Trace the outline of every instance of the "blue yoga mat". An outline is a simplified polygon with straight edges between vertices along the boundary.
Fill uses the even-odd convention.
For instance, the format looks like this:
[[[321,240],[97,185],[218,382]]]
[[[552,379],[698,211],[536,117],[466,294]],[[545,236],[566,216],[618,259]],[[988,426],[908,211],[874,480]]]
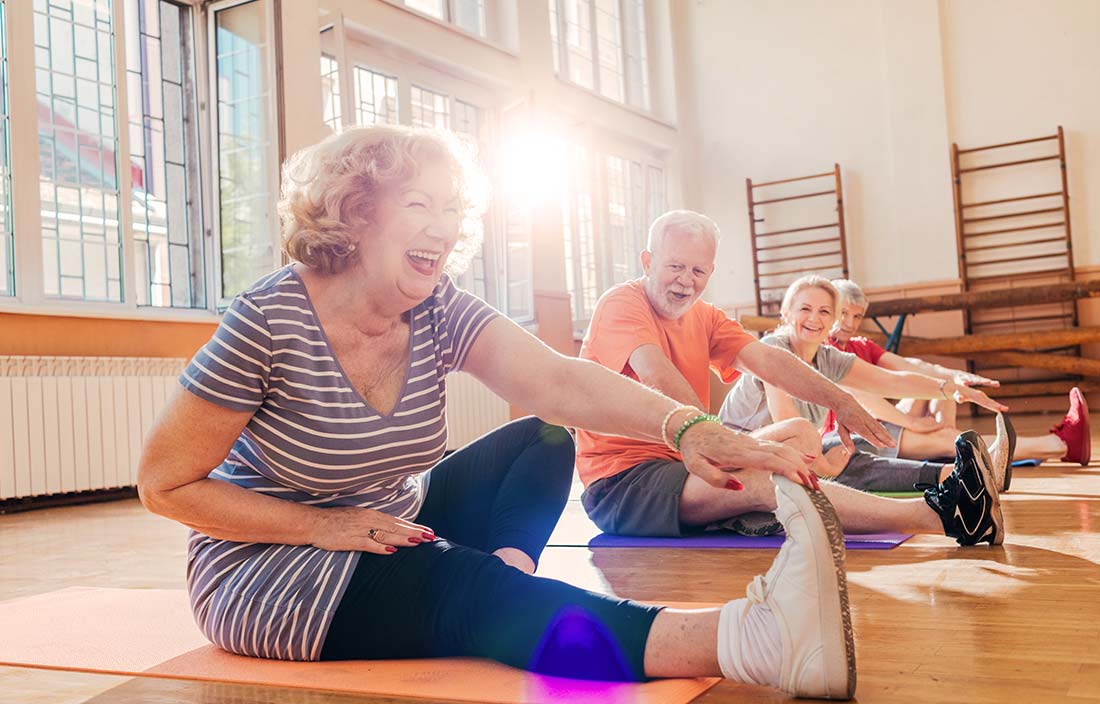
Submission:
[[[715,531],[702,534],[678,538],[658,537],[634,537],[599,534],[585,543],[576,543],[572,545],[551,545],[558,547],[622,548],[641,548],[734,549],[779,549],[784,539],[784,534],[765,536],[747,536],[721,531]],[[845,542],[846,548],[852,550],[884,550],[893,548],[910,538],[912,534],[889,533],[846,535]]]

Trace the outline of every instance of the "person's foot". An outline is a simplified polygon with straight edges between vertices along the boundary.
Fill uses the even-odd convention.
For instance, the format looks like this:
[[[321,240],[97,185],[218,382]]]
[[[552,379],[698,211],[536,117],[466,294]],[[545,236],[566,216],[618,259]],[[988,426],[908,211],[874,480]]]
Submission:
[[[723,611],[723,619],[735,619],[754,632],[778,632],[778,678],[769,683],[794,696],[837,699],[850,699],[854,694],[856,683],[854,640],[848,601],[843,534],[838,517],[823,492],[799,485],[775,474],[776,515],[786,531],[786,539],[767,573],[756,577],[747,589],[747,600],[731,601]],[[746,678],[744,671],[761,665],[761,653],[769,650],[768,638],[746,638],[741,630],[734,630],[738,637],[725,637],[720,644],[719,662],[738,663],[728,669],[742,681],[760,680],[759,676]],[[731,633],[720,624],[720,633]]]
[[[1003,413],[998,413],[996,417],[996,439],[989,447],[995,486],[997,486],[1000,493],[1007,492],[1011,483],[1016,440],[1016,432],[1010,419]]]
[[[1070,407],[1068,413],[1059,424],[1051,428],[1050,432],[1058,437],[1066,444],[1067,450],[1061,461],[1068,462],[1077,462],[1082,466],[1087,466],[1091,460],[1091,444],[1088,409],[1087,404],[1082,393],[1078,387],[1074,387],[1069,391]]]
[[[958,436],[955,443],[956,451],[955,470],[938,485],[925,488],[925,502],[940,516],[946,536],[955,538],[960,545],[967,546],[985,542],[995,545],[1002,544],[1004,537],[1004,526],[997,486],[994,478],[990,460],[984,442],[976,432],[968,430]]]

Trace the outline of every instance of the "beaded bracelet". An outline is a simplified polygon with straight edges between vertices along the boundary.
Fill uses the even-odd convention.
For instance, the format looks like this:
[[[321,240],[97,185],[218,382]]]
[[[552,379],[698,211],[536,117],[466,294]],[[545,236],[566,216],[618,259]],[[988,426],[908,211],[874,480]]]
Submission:
[[[700,411],[694,407],[685,405],[674,408],[665,415],[661,423],[661,437],[666,446],[675,449],[673,443],[669,438],[667,431],[667,426],[673,415],[680,411],[687,410],[699,413]]]
[[[694,425],[700,422],[710,422],[721,423],[720,417],[710,414],[702,413],[685,421],[676,433],[673,440],[673,445],[677,452],[681,451],[680,444],[682,437],[687,430]]]

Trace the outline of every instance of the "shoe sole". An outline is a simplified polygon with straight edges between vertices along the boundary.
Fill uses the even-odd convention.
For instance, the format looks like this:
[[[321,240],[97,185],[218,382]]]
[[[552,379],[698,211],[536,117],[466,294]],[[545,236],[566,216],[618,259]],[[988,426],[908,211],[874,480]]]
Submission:
[[[808,520],[807,525],[813,534],[814,544],[820,544],[823,539],[827,540],[830,547],[831,564],[832,572],[828,571],[830,565],[819,563],[818,580],[823,584],[835,580],[839,599],[837,604],[822,604],[819,613],[823,632],[835,632],[839,629],[842,634],[845,646],[843,654],[833,651],[826,652],[827,673],[846,672],[845,694],[832,694],[832,678],[827,675],[827,688],[831,693],[823,697],[815,695],[814,698],[838,699],[848,700],[854,696],[857,681],[854,636],[851,618],[845,566],[845,550],[843,530],[834,508],[822,491],[813,490],[775,475],[775,482],[801,509],[806,510],[805,502],[799,499],[804,495],[820,519],[820,525]]]
[[[988,542],[992,545],[1002,545],[1004,538],[1004,525],[1003,516],[1000,504],[999,492],[994,481],[992,469],[992,463],[985,444],[980,435],[972,431],[966,431],[959,437],[977,449],[975,460],[984,485],[991,502],[991,516],[995,529],[993,538]]]
[[[1083,435],[1084,439],[1082,455],[1082,459],[1078,461],[1081,466],[1088,466],[1091,461],[1091,439],[1089,423],[1089,412],[1087,404],[1083,395],[1080,391],[1078,387],[1073,387],[1070,392],[1071,400],[1071,405],[1075,397],[1079,404],[1082,414],[1084,429]]]
[[[1001,414],[1004,421],[1008,443],[1008,460],[1001,492],[1007,492],[1011,484],[1017,439],[1017,435],[1013,424],[1007,415]]]

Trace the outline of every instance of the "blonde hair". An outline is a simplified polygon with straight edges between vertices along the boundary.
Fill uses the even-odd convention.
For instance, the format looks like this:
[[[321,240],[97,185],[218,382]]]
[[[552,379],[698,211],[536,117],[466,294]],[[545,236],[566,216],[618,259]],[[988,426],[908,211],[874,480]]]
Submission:
[[[780,308],[780,312],[783,322],[777,329],[777,331],[790,329],[786,320],[795,296],[802,291],[811,288],[817,288],[824,291],[830,295],[833,301],[834,315],[836,314],[840,299],[840,295],[836,287],[827,279],[821,276],[812,274],[800,277],[790,284],[784,294]]]
[[[482,237],[481,216],[484,212],[488,188],[484,176],[473,160],[473,149],[450,132],[394,126],[373,126],[346,130],[294,154],[285,162],[278,210],[282,227],[283,250],[291,258],[328,274],[340,273],[361,255],[356,245],[363,227],[371,224],[379,198],[387,187],[413,179],[427,163],[442,163],[450,169],[460,201],[463,218],[458,242],[445,265],[448,273],[461,274],[479,249]]]
[[[852,281],[847,279],[836,279],[831,282],[838,292],[840,298],[839,305],[842,307],[846,302],[866,309],[868,303],[866,296],[859,285]]]

